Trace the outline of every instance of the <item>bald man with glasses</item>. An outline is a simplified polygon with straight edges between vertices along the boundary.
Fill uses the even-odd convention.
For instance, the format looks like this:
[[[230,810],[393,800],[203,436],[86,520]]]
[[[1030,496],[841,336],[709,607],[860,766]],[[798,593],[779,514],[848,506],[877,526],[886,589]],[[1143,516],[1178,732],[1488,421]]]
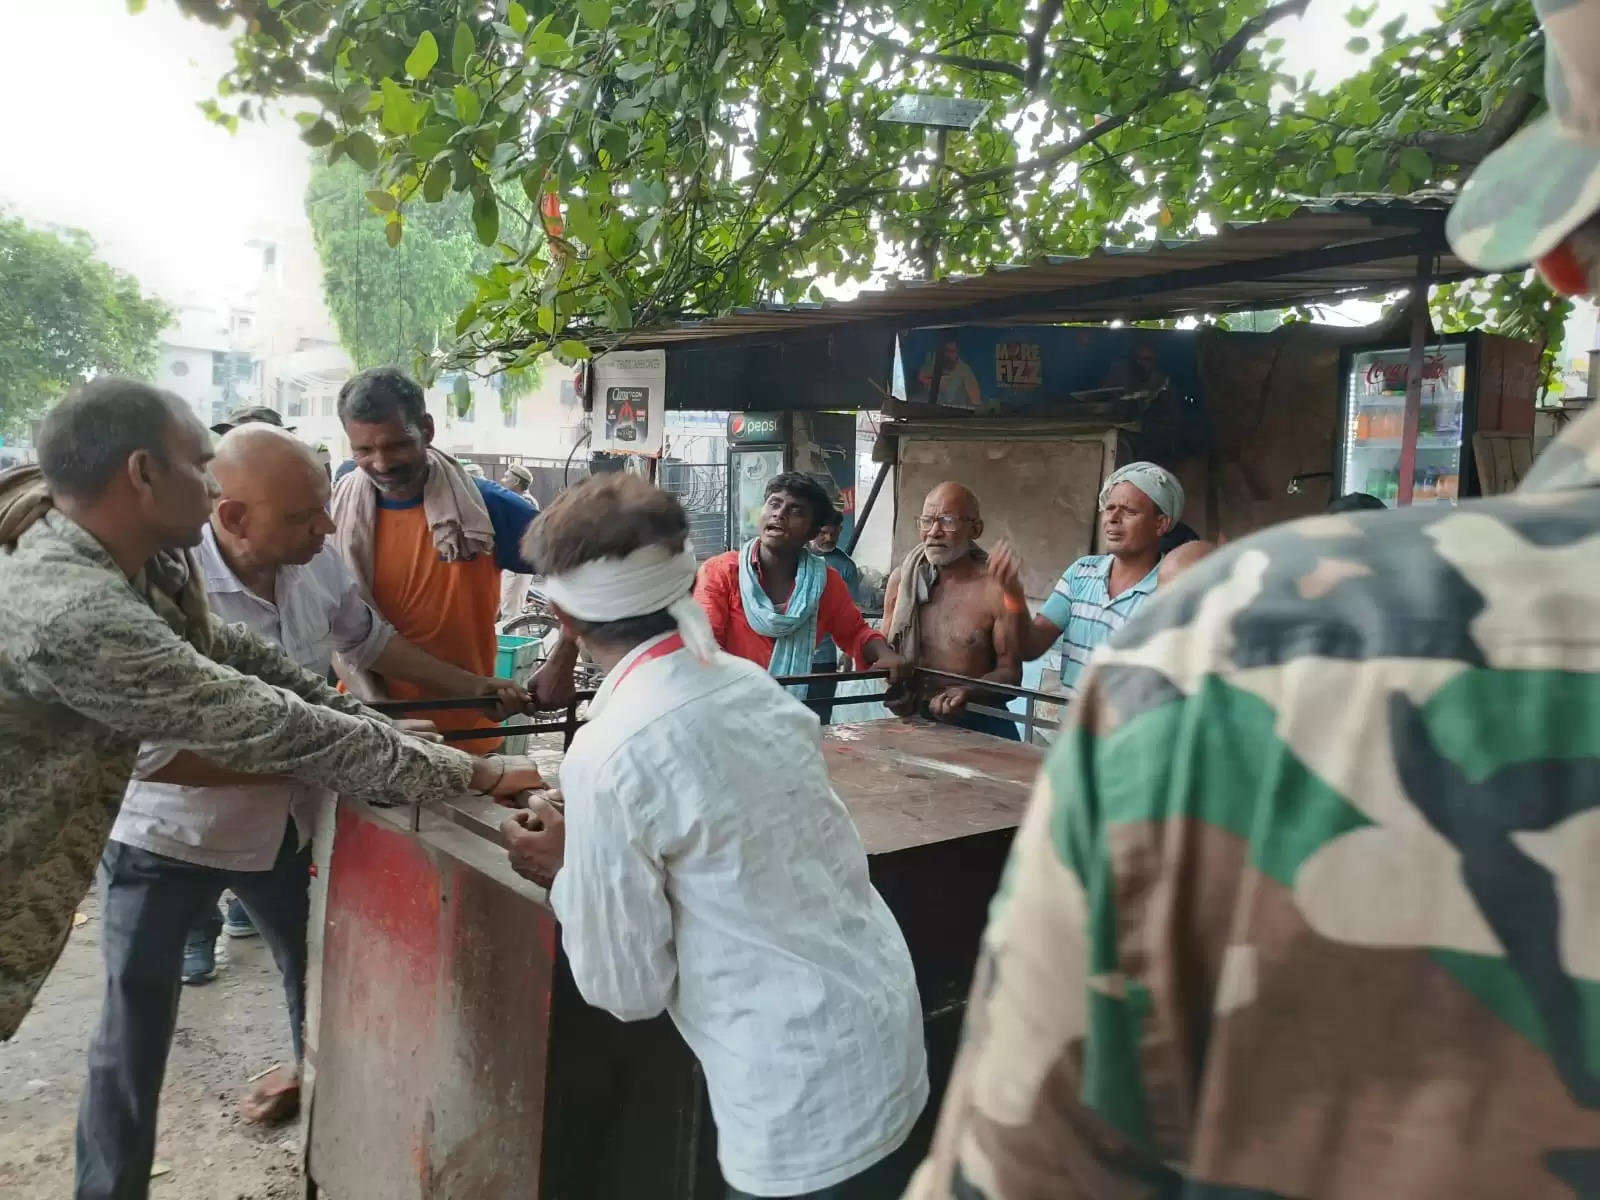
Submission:
[[[977,544],[984,528],[977,496],[961,484],[946,481],[927,495],[917,524],[922,538],[888,580],[883,627],[893,649],[916,666],[1014,686],[1021,679],[1021,656],[1007,594],[989,572],[987,553]],[[918,712],[944,722],[1010,740],[1020,740],[1015,722],[969,711],[969,703],[1004,708],[1005,696],[970,685],[933,685],[915,689],[889,707],[902,715]]]

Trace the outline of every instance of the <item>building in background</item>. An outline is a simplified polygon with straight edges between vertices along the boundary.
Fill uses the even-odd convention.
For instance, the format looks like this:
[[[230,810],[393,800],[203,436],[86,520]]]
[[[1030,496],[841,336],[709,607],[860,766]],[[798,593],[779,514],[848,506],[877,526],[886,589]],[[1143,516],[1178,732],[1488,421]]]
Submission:
[[[192,298],[177,306],[174,322],[161,335],[154,383],[182,397],[205,425],[214,425],[239,405],[258,402],[259,391],[251,345],[255,336],[254,313],[244,304],[216,304]]]

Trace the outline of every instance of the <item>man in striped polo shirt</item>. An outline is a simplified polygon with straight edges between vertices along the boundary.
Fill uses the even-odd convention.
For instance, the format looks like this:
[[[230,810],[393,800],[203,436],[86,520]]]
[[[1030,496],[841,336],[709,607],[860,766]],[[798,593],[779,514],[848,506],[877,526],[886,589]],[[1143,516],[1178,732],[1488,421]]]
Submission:
[[[1157,586],[1161,539],[1180,519],[1184,502],[1183,487],[1172,473],[1150,462],[1138,462],[1122,467],[1109,477],[1099,495],[1102,542],[1110,553],[1080,557],[1067,568],[1039,613],[1027,624],[1027,609],[1020,578],[1020,561],[1007,545],[996,547],[989,568],[1013,601],[1024,662],[1043,656],[1060,638],[1062,649],[1061,680],[1069,697],[1090,655],[1139,610]]]

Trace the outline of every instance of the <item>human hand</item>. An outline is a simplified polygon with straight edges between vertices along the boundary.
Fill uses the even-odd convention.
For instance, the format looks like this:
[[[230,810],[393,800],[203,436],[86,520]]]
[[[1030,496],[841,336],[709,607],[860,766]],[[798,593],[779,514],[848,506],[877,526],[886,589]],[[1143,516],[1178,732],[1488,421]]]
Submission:
[[[514,803],[513,797],[520,792],[542,789],[545,785],[538,767],[531,759],[520,756],[501,756],[491,759],[475,759],[471,785],[473,790],[496,797],[501,803]]]
[[[499,703],[492,715],[498,721],[530,711],[532,702],[529,691],[512,680],[492,677],[481,677],[478,681],[478,687],[474,694],[482,696],[494,695]]]
[[[989,553],[988,574],[1002,589],[1006,594],[1015,598],[1026,600],[1021,580],[1022,560],[1014,547],[1007,540],[1000,540]]]
[[[891,713],[900,717],[909,717],[915,715],[918,705],[918,697],[916,691],[907,685],[895,685],[887,689],[882,701],[885,708]]]
[[[507,847],[509,863],[517,874],[546,889],[550,887],[563,863],[565,832],[563,811],[543,797],[534,796],[529,808],[512,814],[501,826],[501,833]]]
[[[957,686],[944,689],[931,698],[928,705],[929,714],[936,718],[947,720],[954,719],[963,711],[972,697],[973,691],[970,687]]]
[[[886,645],[872,665],[877,669],[884,670],[888,673],[888,682],[891,687],[904,684],[909,680],[912,669],[910,662]]]
[[[433,721],[421,720],[397,720],[394,724],[397,729],[403,733],[421,740],[436,743],[442,743],[443,739]]]
[[[538,710],[549,711],[566,708],[576,698],[576,687],[574,672],[578,656],[578,648],[575,642],[563,637],[530,681],[533,701]]]

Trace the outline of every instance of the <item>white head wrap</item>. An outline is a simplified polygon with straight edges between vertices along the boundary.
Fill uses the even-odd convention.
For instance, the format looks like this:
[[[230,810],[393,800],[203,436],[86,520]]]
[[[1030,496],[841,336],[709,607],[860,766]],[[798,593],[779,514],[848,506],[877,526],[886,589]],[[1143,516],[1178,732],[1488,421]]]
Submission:
[[[687,543],[681,553],[673,553],[664,544],[656,543],[637,549],[625,557],[590,560],[563,574],[546,576],[543,587],[546,597],[570,616],[585,622],[606,622],[641,616],[665,609],[675,619],[686,649],[702,661],[709,661],[718,648],[707,617],[692,593],[698,564]]]
[[[1169,471],[1151,462],[1135,462],[1116,470],[1105,482],[1099,494],[1098,503],[1102,509],[1106,506],[1111,490],[1119,483],[1129,483],[1148,496],[1162,513],[1175,523],[1180,519],[1185,501],[1184,489],[1176,477]]]

